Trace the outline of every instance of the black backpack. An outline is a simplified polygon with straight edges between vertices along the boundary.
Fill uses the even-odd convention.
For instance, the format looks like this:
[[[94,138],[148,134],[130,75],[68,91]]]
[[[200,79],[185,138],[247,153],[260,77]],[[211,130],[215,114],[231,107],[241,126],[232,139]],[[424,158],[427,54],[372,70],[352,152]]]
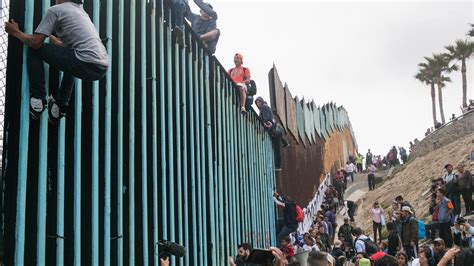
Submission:
[[[254,80],[250,80],[248,84],[247,85],[247,95],[249,96],[253,96],[257,94],[257,88],[256,84]],[[243,67],[244,74],[246,72],[247,68]]]
[[[255,82],[254,80],[250,80],[248,84],[247,85],[247,93],[249,96],[253,96],[256,95],[257,91],[257,87]]]
[[[354,242],[354,244],[359,240],[363,241],[365,246],[365,252],[370,256],[378,252],[378,250],[377,246],[373,240],[369,238],[365,238],[367,239],[358,239]]]

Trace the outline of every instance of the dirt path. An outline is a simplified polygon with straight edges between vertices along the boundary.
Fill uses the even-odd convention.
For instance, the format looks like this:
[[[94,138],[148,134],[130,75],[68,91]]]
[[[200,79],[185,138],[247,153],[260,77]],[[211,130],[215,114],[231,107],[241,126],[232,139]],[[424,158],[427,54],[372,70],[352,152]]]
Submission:
[[[356,174],[353,183],[350,182],[345,194],[345,200],[348,200],[356,202],[364,197],[365,194],[369,191],[368,188],[367,173],[360,174]],[[346,212],[346,208],[342,208],[338,213],[337,218],[337,222],[338,226],[343,224],[343,218]],[[376,177],[386,177],[390,170],[384,170],[376,173]],[[357,214],[356,212],[355,221],[357,225]]]

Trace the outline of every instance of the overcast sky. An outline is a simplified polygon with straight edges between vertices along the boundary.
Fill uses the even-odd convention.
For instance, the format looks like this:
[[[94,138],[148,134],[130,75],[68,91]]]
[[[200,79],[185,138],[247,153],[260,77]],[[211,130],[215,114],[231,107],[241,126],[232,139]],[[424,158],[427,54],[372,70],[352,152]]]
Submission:
[[[432,126],[430,88],[412,78],[417,71],[417,65],[426,56],[444,51],[444,46],[452,43],[459,38],[465,38],[469,28],[468,23],[474,23],[472,1],[457,2],[453,1],[379,1],[375,2],[345,1],[239,1],[212,0],[212,4],[219,15],[218,26],[222,32],[217,49],[216,55],[223,65],[230,69],[233,65],[233,56],[237,51],[244,55],[244,64],[251,69],[252,78],[258,83],[258,93],[268,100],[268,72],[275,62],[282,81],[287,83],[293,96],[303,97],[309,100],[314,99],[318,106],[332,101],[345,106],[349,113],[361,153],[365,153],[369,147],[375,154],[385,154],[392,145],[405,146],[416,137],[421,140],[427,128]],[[461,91],[461,74],[457,72],[450,75],[453,80],[443,91],[445,116],[448,121],[452,113],[460,115]],[[474,73],[474,65],[471,61],[468,66],[468,98],[474,98],[472,79]]]

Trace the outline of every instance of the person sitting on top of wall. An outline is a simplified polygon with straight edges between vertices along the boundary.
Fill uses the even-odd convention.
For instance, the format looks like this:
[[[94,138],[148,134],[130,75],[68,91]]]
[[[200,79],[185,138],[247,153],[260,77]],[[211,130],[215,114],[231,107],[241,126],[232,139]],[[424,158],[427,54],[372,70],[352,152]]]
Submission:
[[[236,67],[229,69],[228,73],[233,81],[236,83],[239,90],[240,99],[241,113],[246,114],[247,112],[245,106],[247,94],[247,86],[250,82],[250,70],[243,66],[243,56],[237,52],[234,56],[234,62]]]
[[[109,66],[109,61],[107,51],[102,43],[98,33],[88,15],[83,9],[81,0],[56,0],[56,5],[49,8],[33,34],[26,34],[20,30],[18,24],[13,20],[6,22],[5,29],[7,33],[23,42],[25,45],[29,46],[27,58],[28,68],[28,74],[30,81],[30,114],[33,119],[38,119],[41,113],[45,110],[47,93],[45,88],[44,61],[52,67],[64,72],[60,88],[55,98],[49,97],[49,118],[52,123],[56,123],[62,117],[66,115],[72,90],[74,85],[75,77],[90,81],[99,80],[104,76]],[[51,43],[44,42],[48,36]]]

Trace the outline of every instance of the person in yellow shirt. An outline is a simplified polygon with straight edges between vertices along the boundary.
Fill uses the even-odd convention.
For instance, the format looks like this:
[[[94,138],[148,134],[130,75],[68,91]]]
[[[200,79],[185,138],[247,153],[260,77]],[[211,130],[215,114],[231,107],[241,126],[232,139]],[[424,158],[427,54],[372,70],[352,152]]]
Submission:
[[[363,162],[364,158],[362,154],[359,153],[356,157],[356,158],[355,162],[356,160],[357,171],[360,173],[362,173],[363,169]]]

